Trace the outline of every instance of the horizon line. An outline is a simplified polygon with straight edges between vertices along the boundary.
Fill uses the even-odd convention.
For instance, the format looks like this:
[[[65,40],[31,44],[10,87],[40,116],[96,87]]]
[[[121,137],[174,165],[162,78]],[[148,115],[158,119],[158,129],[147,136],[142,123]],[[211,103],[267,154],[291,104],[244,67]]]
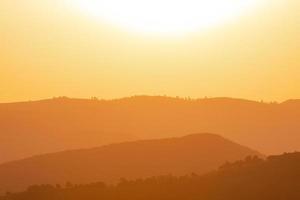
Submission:
[[[271,103],[275,104],[279,104],[284,103],[290,101],[300,100],[300,99],[296,98],[287,99],[282,101],[266,101],[262,99],[263,100],[256,100],[244,98],[235,97],[223,96],[212,97],[208,96],[201,97],[179,96],[159,95],[148,95],[143,94],[139,95],[136,95],[120,97],[112,98],[103,98],[95,96],[92,96],[88,98],[83,97],[79,97],[59,96],[54,96],[50,98],[33,99],[16,101],[0,102],[0,104],[10,104],[21,103],[36,102],[54,100],[62,99],[75,100],[80,100],[101,101],[116,101],[129,99],[134,98],[142,98],[140,97],[149,98],[165,98],[181,100],[186,101],[192,101],[207,100],[226,99],[237,100],[254,102],[259,103],[271,104]]]

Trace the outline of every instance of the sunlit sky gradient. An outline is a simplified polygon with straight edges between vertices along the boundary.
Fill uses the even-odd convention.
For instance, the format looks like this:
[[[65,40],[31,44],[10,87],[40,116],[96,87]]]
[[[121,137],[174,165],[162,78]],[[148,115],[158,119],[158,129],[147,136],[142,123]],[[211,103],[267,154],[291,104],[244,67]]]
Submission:
[[[169,36],[175,35],[177,36],[182,35],[188,32],[199,31],[225,23],[249,12],[266,2],[263,0],[197,0],[125,0],[65,0],[70,3],[67,5],[76,7],[86,14],[97,18],[100,20],[115,24],[127,29],[130,31],[134,31],[145,34],[153,34]]]
[[[208,29],[190,33],[180,37],[151,35],[136,33],[86,15],[68,4],[62,0],[0,0],[0,102],[32,100],[56,96],[114,98],[139,94],[202,97],[228,96],[258,100],[263,99],[281,101],[292,98],[300,98],[300,1],[292,0],[267,0],[264,6],[234,20]]]

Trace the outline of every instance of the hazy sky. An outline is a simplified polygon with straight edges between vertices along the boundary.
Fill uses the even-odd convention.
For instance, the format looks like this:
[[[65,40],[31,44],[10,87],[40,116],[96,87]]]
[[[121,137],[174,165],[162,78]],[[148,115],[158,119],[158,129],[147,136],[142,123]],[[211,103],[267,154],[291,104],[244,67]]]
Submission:
[[[207,96],[211,97],[224,96],[254,99],[274,100],[281,101],[292,98],[300,98],[300,0],[269,0],[265,6],[228,23],[182,36],[158,36],[135,33],[101,21],[85,14],[71,6],[66,6],[63,0],[0,0],[0,102],[17,101],[46,98],[56,96],[114,98],[139,94],[181,96],[202,97]]]

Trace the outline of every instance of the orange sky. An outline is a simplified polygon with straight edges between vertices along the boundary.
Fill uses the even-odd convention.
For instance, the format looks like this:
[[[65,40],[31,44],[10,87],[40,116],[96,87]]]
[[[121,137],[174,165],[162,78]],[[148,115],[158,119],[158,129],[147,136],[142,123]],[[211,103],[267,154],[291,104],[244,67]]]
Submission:
[[[255,11],[234,21],[213,28],[179,37],[164,37],[145,35],[130,32],[89,17],[71,7],[66,7],[62,0],[22,0],[0,0],[0,102],[17,101],[46,98],[56,96],[114,98],[138,94],[204,97],[228,96],[260,100],[260,99],[281,101],[292,98],[300,98],[300,1],[294,0],[269,0],[265,7]]]

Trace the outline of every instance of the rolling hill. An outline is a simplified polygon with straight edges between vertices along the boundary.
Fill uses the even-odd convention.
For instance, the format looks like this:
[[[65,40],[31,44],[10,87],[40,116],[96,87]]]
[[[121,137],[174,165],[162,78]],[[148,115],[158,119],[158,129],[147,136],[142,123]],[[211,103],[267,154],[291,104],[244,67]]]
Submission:
[[[37,101],[18,103],[6,103],[0,104],[0,163],[28,157],[34,155],[81,148],[89,148],[112,143],[145,139],[156,139],[167,137],[177,137],[192,133],[209,132],[220,134],[232,140],[260,151],[266,154],[276,154],[289,151],[300,150],[300,100],[291,100],[281,103],[265,103],[238,99],[220,98],[192,100],[166,97],[138,96],[116,100],[94,100],[59,98]]]
[[[270,156],[265,160],[249,157],[244,160],[226,164],[216,171],[203,175],[198,175],[194,174],[177,177],[178,176],[167,176],[151,177],[146,179],[130,180],[123,180],[114,186],[109,186],[103,182],[99,182],[82,185],[75,185],[69,184],[65,186],[43,185],[37,185],[29,187],[26,191],[19,193],[9,194],[1,198],[1,200],[63,200],[96,200],[100,199],[111,200],[155,200],[159,199],[170,200],[194,200],[198,199],[213,200],[300,200],[300,170],[300,153],[291,153],[278,156]]]
[[[195,134],[184,137],[154,140],[147,140],[114,144],[103,146],[97,148],[77,150],[61,152],[37,156],[26,159],[0,165],[0,193],[8,191],[20,191],[33,184],[63,184],[68,181],[80,184],[94,182],[100,180],[110,183],[115,183],[121,178],[134,179],[154,176],[171,174],[176,175],[183,175],[194,172],[198,174],[202,174],[218,168],[221,165],[227,161],[234,161],[242,159],[250,155],[262,156],[257,152],[230,141],[220,136],[212,134]]]

